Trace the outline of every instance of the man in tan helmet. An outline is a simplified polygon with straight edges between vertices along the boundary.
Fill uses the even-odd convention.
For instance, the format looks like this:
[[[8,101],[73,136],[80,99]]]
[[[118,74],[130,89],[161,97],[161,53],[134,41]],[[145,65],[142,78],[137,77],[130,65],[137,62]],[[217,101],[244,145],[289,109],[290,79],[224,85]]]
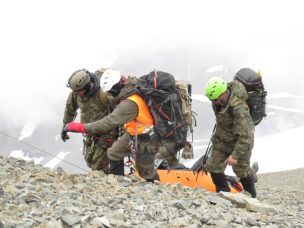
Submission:
[[[129,77],[126,82],[123,77],[114,70],[109,70],[103,73],[100,84],[103,90],[111,94],[115,99],[116,106],[111,114],[100,120],[91,123],[75,122],[68,123],[64,129],[68,132],[85,133],[89,135],[101,132],[106,132],[116,127],[123,125],[125,126],[125,133],[115,141],[111,148],[107,152],[110,162],[110,173],[116,175],[124,175],[124,165],[123,161],[124,157],[130,155],[134,158],[136,167],[140,176],[150,182],[153,182],[160,179],[154,168],[154,157],[160,146],[160,139],[153,130],[154,122],[149,108],[140,94],[135,88],[137,84],[137,79]],[[130,139],[132,143],[130,144]]]
[[[99,75],[90,72],[84,69],[82,69],[74,72],[70,77],[68,81],[67,86],[73,90],[69,95],[66,104],[63,121],[63,126],[72,121],[76,118],[78,109],[80,109],[80,119],[82,123],[88,123],[102,119],[109,114],[112,110],[111,98],[110,95],[102,91],[100,87],[99,77],[101,76],[103,72],[98,72]],[[83,147],[84,158],[88,166],[93,170],[102,170],[107,174],[109,171],[109,161],[107,155],[107,150],[118,137],[118,130],[115,129],[103,134],[93,135],[88,136],[84,134],[84,149]],[[65,141],[70,138],[65,131],[62,131],[61,136],[62,140]]]

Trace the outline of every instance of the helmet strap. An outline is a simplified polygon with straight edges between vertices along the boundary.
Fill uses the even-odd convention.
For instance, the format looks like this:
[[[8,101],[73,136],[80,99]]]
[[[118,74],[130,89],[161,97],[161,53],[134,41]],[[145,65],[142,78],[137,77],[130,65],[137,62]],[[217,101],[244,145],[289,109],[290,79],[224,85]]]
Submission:
[[[82,89],[85,90],[84,96],[85,95],[87,95],[90,91],[92,87],[92,82],[90,82],[86,85],[84,85],[86,86]]]

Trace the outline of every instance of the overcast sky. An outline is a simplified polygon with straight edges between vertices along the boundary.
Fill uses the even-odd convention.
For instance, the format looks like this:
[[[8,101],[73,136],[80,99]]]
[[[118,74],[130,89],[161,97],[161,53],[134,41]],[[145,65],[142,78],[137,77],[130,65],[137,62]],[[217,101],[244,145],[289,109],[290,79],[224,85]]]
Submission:
[[[168,1],[118,0],[104,1],[54,0],[50,1],[28,0],[12,0],[0,2],[0,20],[1,28],[0,45],[1,79],[0,88],[1,116],[15,121],[22,116],[22,121],[45,121],[58,117],[62,118],[62,113],[52,107],[64,104],[69,91],[65,86],[67,80],[73,71],[85,67],[92,71],[102,66],[117,68],[126,74],[143,74],[155,68],[166,68],[173,73],[195,69],[195,75],[191,75],[190,80],[196,80],[196,93],[204,92],[198,89],[203,87],[209,76],[210,68],[220,66],[217,74],[230,73],[241,67],[248,66],[261,71],[270,90],[274,90],[279,86],[285,85],[285,80],[292,81],[288,86],[293,85],[292,92],[300,94],[304,84],[302,67],[304,48],[304,17],[301,1],[256,0],[252,1],[243,0],[203,1]]]

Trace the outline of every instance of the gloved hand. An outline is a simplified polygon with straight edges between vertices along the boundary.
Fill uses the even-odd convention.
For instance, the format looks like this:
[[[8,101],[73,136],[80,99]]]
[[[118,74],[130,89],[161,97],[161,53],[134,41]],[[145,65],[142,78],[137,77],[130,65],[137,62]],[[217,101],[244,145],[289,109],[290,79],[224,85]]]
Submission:
[[[65,131],[68,132],[84,133],[86,133],[84,126],[84,124],[75,122],[71,122],[71,123],[66,124],[64,128]]]
[[[192,159],[194,156],[193,151],[193,147],[190,142],[186,142],[185,146],[182,152],[182,158],[187,159]]]
[[[67,133],[68,132],[63,129],[61,132],[61,138],[64,142],[69,139],[69,137]]]

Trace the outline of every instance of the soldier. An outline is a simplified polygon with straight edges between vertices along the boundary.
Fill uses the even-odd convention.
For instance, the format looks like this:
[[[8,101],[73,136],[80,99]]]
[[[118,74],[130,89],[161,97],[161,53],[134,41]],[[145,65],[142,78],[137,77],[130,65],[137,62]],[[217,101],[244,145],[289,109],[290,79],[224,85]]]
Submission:
[[[107,115],[112,111],[111,97],[100,89],[99,77],[92,73],[84,69],[82,69],[74,72],[70,77],[68,81],[67,86],[73,90],[69,95],[66,104],[63,121],[63,126],[72,121],[76,118],[78,109],[80,109],[80,121],[83,123],[89,123],[101,119]],[[83,140],[84,144],[83,148],[84,158],[88,166],[93,170],[102,170],[106,173],[109,173],[109,163],[106,151],[118,137],[118,132],[116,128],[100,133],[92,134],[89,136],[84,134],[84,138]],[[62,130],[61,137],[64,142],[69,138],[66,131]]]
[[[153,130],[153,119],[149,109],[140,95],[134,91],[136,80],[128,79],[124,87],[121,76],[113,74],[106,77],[102,76],[103,83],[101,83],[105,90],[114,96],[117,103],[118,103],[112,113],[102,119],[92,123],[86,124],[73,122],[66,125],[66,131],[73,132],[85,133],[89,135],[101,134],[116,128],[121,125],[124,124],[126,131],[113,145],[108,151],[108,157],[110,161],[110,173],[117,175],[124,175],[124,165],[123,161],[124,157],[130,155],[131,153],[136,163],[136,167],[140,176],[153,183],[155,179],[160,180],[154,168],[154,158],[160,146],[160,140]],[[132,150],[128,146],[130,141],[135,143],[131,144]]]
[[[227,165],[232,166],[232,168],[237,177],[239,177],[244,189],[254,198],[256,197],[256,191],[254,183],[254,172],[250,167],[250,160],[252,151],[254,144],[254,133],[255,127],[249,112],[249,108],[246,102],[248,96],[245,88],[243,84],[235,80],[227,84],[223,79],[215,77],[206,82],[205,93],[212,103],[212,107],[216,117],[216,127],[211,139],[213,146],[205,167],[211,174],[212,179],[216,187],[216,191],[230,191],[224,172]]]

